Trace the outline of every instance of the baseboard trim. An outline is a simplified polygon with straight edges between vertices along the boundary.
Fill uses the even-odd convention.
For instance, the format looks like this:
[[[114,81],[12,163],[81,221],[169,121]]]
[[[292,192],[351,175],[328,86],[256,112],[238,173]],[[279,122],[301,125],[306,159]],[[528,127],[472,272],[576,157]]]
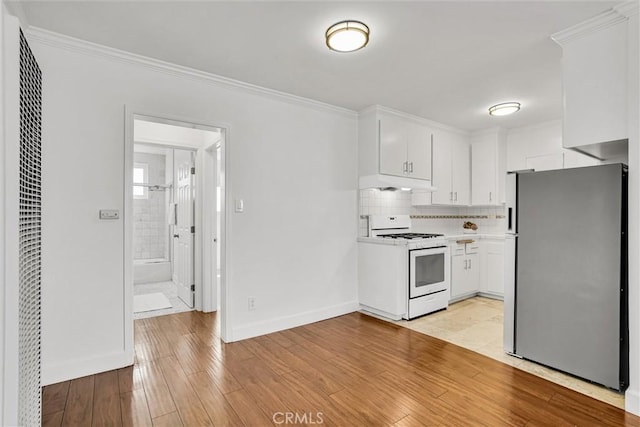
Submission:
[[[48,364],[43,363],[41,380],[42,386],[44,386],[82,377],[120,368],[133,365],[134,361],[133,355],[122,352],[118,352],[87,359],[80,359]]]
[[[640,416],[640,391],[632,390],[628,389],[625,393],[625,411],[636,415]]]
[[[487,292],[478,292],[477,295],[478,296],[486,298],[493,299],[497,300],[504,301],[504,297],[503,293],[502,295],[497,293]]]
[[[360,306],[357,301],[353,301],[293,315],[280,317],[252,323],[245,325],[233,328],[229,342],[242,340],[275,332],[300,326],[336,317],[358,311]]]

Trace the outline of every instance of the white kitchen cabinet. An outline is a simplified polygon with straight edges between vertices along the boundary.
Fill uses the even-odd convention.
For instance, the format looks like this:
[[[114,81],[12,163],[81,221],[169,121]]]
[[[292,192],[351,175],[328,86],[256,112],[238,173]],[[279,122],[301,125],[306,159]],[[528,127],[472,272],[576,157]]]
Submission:
[[[479,251],[479,246],[477,242],[462,244],[454,243],[451,248],[451,293],[450,300],[459,300],[476,294],[479,290],[480,274]]]
[[[363,176],[380,174],[429,181],[431,180],[431,152],[432,132],[429,127],[418,119],[408,115],[404,115],[379,107],[363,111],[359,119],[359,175]]]
[[[448,132],[437,132],[434,134],[433,147],[433,179],[432,183],[437,190],[432,193],[432,203],[439,205],[469,205],[469,192],[470,162],[468,141],[463,136]]]
[[[409,177],[427,180],[432,180],[432,147],[433,133],[429,128],[423,125],[408,121],[406,122],[407,138],[407,160],[409,168]]]
[[[502,297],[504,294],[504,241],[488,241],[483,243],[486,255],[486,289],[488,294]]]
[[[379,132],[378,136],[379,140],[380,160],[380,173],[389,175],[404,176],[407,171],[407,152],[406,129],[405,121],[398,117],[390,116],[379,116],[378,119]]]
[[[380,173],[390,175],[407,177],[426,180],[431,180],[431,132],[426,126],[416,123],[402,117],[378,113],[380,151]]]
[[[500,129],[496,129],[488,132],[484,132],[473,136],[471,146],[471,204],[475,206],[493,206],[503,204],[505,195],[504,188],[506,176],[506,135],[504,131]]]
[[[590,145],[599,143],[624,140],[628,138],[628,109],[629,82],[628,77],[638,59],[637,47],[631,50],[628,29],[630,20],[620,18],[627,17],[625,11],[616,7],[605,16],[582,23],[551,36],[562,48],[562,76],[564,96],[563,133],[563,145],[567,148],[581,147],[581,150],[599,156],[603,154]]]
[[[469,145],[467,141],[461,141],[452,144],[452,180],[453,204],[458,205],[469,205],[470,201],[470,158]]]

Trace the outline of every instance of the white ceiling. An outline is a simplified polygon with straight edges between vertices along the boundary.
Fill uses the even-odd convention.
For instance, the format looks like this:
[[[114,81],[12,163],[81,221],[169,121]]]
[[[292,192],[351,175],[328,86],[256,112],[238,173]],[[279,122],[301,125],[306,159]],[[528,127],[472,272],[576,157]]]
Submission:
[[[464,129],[473,130],[497,126],[514,127],[560,118],[562,113],[560,47],[550,40],[550,35],[611,8],[618,1],[544,1],[532,2],[512,1],[490,2],[477,1],[421,2],[378,1],[224,2],[149,1],[135,2],[87,2],[25,1],[22,5],[28,24],[93,42],[355,110],[377,103]],[[329,25],[344,19],[362,19],[371,29],[370,43],[365,49],[351,54],[330,52],[324,44],[324,32]],[[491,104],[514,100],[523,103],[522,111],[508,117],[489,117],[486,110]]]

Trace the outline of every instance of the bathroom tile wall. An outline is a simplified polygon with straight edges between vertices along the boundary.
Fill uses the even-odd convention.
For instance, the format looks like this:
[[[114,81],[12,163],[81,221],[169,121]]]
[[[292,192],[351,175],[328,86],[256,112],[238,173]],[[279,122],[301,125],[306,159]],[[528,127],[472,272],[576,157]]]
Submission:
[[[133,207],[134,221],[134,234],[133,238],[134,248],[134,259],[168,259],[168,241],[169,229],[166,215],[168,207],[167,191],[153,191],[149,190],[147,199],[134,199]],[[148,164],[148,184],[165,184],[165,156],[156,154],[134,153],[134,162]]]
[[[375,189],[359,190],[359,236],[366,236],[368,232],[368,222],[364,216],[375,215],[393,215],[436,216],[436,218],[424,218],[416,217],[412,219],[412,226],[415,231],[449,234],[463,234],[462,224],[466,221],[474,222],[478,227],[478,233],[498,234],[504,233],[505,225],[504,219],[499,217],[504,215],[504,207],[436,206],[413,206],[411,202],[411,191],[382,191]],[[488,218],[472,218],[475,216],[485,216]]]

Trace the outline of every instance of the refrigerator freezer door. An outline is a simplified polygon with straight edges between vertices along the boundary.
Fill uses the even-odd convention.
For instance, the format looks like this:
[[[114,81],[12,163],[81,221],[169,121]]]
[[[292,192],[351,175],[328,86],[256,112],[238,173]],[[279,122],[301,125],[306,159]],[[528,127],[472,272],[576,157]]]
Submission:
[[[621,164],[523,174],[518,177],[518,221],[516,295],[516,353],[523,357],[616,389],[620,387],[620,322],[622,169]]]

